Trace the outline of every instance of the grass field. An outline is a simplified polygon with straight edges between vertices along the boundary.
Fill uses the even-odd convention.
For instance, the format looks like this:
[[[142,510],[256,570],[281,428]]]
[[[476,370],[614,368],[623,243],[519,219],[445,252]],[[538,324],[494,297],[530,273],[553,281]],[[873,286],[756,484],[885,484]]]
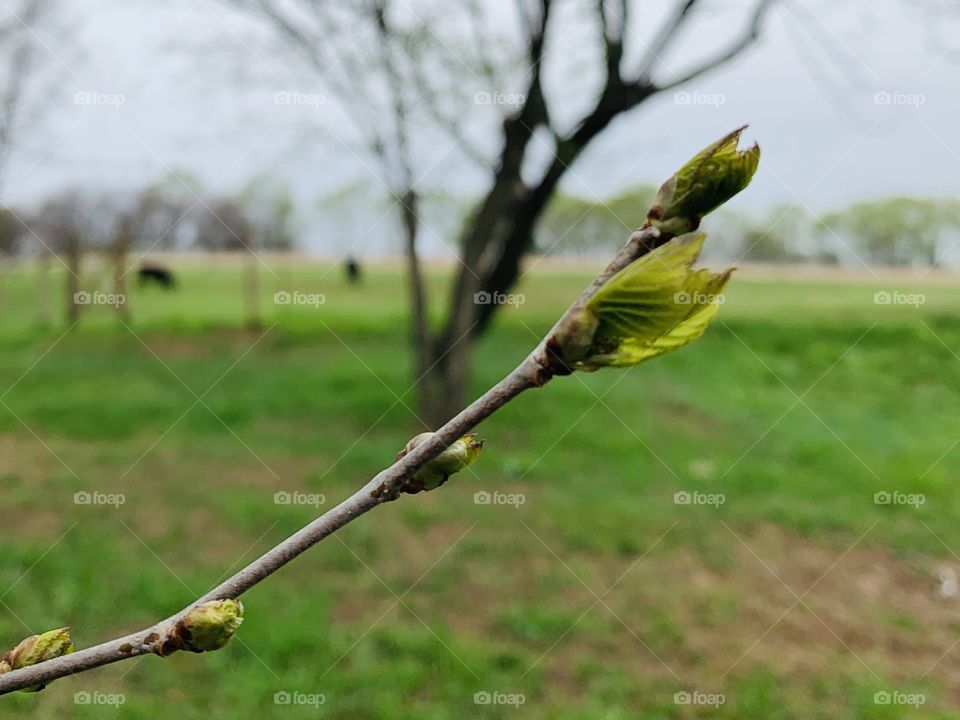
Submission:
[[[577,374],[526,394],[480,427],[487,446],[476,466],[436,492],[404,497],[355,522],[246,595],[247,619],[234,643],[217,654],[139,659],[59,681],[42,693],[0,698],[3,718],[423,718],[955,718],[960,704],[959,596],[940,593],[943,573],[960,572],[957,408],[960,404],[960,300],[955,285],[907,282],[782,282],[736,277],[718,319],[698,344],[632,370]],[[4,502],[0,503],[0,645],[11,646],[28,633],[70,624],[79,645],[92,644],[166,616],[351,492],[387,463],[420,427],[415,415],[405,331],[403,278],[391,268],[371,268],[361,289],[346,287],[337,270],[304,263],[263,272],[264,330],[242,330],[241,275],[233,266],[185,268],[177,293],[132,289],[130,328],[101,306],[88,309],[77,328],[36,327],[36,278],[27,270],[9,270],[0,282],[0,452]],[[526,302],[506,309],[476,352],[473,392],[480,392],[518,362],[594,272],[587,262],[581,272],[536,268],[518,289]],[[317,307],[272,304],[278,288],[325,295]],[[875,303],[875,292],[923,293],[923,305]],[[121,505],[75,503],[82,492],[124,496]],[[281,492],[297,493],[319,505],[275,503]],[[435,296],[445,296],[442,276],[431,276]],[[497,493],[497,503],[478,502],[477,492]]]

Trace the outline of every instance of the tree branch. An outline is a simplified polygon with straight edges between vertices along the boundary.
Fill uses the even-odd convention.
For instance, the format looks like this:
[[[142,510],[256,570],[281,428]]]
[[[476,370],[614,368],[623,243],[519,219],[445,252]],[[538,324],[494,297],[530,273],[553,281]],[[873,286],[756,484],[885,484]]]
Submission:
[[[696,4],[699,0],[681,0],[676,6],[661,30],[656,34],[652,43],[648,49],[638,71],[638,78],[648,78],[657,64],[661,61],[661,57],[689,17]]]
[[[597,11],[601,32],[601,37],[603,42],[608,75],[620,75],[620,65],[623,55],[625,38],[628,25],[628,0],[619,0],[618,7],[618,17],[612,18],[617,22],[612,22],[607,16],[607,0],[597,0]]]
[[[530,19],[520,3],[521,13],[528,28],[527,45],[530,64],[530,76],[523,102],[518,111],[503,121],[503,142],[497,166],[494,171],[491,188],[474,213],[469,226],[462,236],[461,268],[453,285],[448,316],[436,339],[437,348],[441,354],[466,333],[475,307],[472,301],[474,293],[482,287],[482,274],[481,259],[502,234],[502,225],[513,216],[522,197],[516,190],[523,187],[521,173],[527,145],[538,127],[550,124],[548,110],[541,83],[545,37],[552,7],[551,0],[539,0],[540,13],[536,21]]]
[[[23,99],[24,87],[28,80],[32,69],[36,42],[32,34],[39,18],[43,13],[45,0],[27,0],[22,11],[22,15],[13,14],[17,23],[27,31],[13,50],[9,61],[8,82],[0,100],[0,190],[2,190],[7,161],[11,155]],[[1,38],[7,33],[0,33]]]
[[[601,272],[562,316],[536,348],[510,373],[442,427],[431,437],[378,474],[358,491],[176,614],[140,631],[45,662],[0,674],[0,694],[5,694],[126,659],[158,652],[172,635],[175,625],[196,606],[212,600],[234,599],[277,571],[296,557],[334,532],[379,505],[398,498],[406,481],[419,469],[466,433],[527,389],[542,386],[561,371],[556,366],[548,346],[557,329],[569,314],[582,307],[612,275],[652,249],[660,237],[658,229],[647,228],[633,233],[614,260]]]
[[[658,92],[667,91],[684,84],[730,61],[740,55],[756,41],[759,36],[763,20],[767,12],[778,0],[759,0],[748,24],[741,36],[737,39],[727,48],[681,76],[672,80],[665,84],[657,84]]]

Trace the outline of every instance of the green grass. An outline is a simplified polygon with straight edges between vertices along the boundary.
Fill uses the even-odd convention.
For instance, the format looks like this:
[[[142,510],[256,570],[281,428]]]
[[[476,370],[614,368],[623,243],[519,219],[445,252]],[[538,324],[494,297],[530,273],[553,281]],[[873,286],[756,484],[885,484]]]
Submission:
[[[637,368],[562,378],[517,400],[480,428],[488,446],[475,467],[437,492],[405,497],[352,524],[244,596],[248,617],[235,643],[220,653],[126,662],[58,682],[42,693],[1,698],[3,717],[160,718],[175,710],[185,720],[208,717],[455,718],[467,717],[596,718],[954,718],[953,653],[936,662],[954,644],[957,601],[936,596],[940,566],[959,567],[956,409],[960,400],[960,303],[954,288],[930,285],[922,307],[875,305],[873,292],[918,289],[858,283],[777,283],[736,279],[716,323],[696,345]],[[80,645],[91,644],[165,616],[316,516],[315,507],[274,504],[277,491],[323,494],[327,508],[371,477],[418,430],[406,343],[403,276],[389,267],[371,268],[363,288],[344,287],[338,270],[308,265],[262,273],[265,333],[242,330],[241,276],[235,267],[185,268],[178,293],[131,290],[129,329],[103,308],[92,308],[70,333],[61,321],[37,327],[35,277],[30,269],[8,272],[0,283],[0,395],[0,521],[0,643],[11,646],[25,634],[70,624]],[[524,305],[505,308],[474,358],[473,393],[480,392],[518,362],[590,276],[540,268],[523,283]],[[318,308],[273,305],[273,291],[290,288],[326,295]],[[924,692],[922,707],[874,703],[876,691]],[[523,693],[521,708],[474,704],[475,692]],[[126,702],[117,708],[74,703],[78,692],[122,693]],[[120,507],[74,504],[80,491],[124,494]],[[724,694],[718,708],[675,703],[679,691]],[[878,490],[923,495],[922,506],[875,504]],[[479,490],[524,495],[520,506],[475,504]],[[718,506],[674,504],[680,491],[724,497]],[[276,705],[275,694],[287,692],[324,704]],[[445,275],[431,274],[433,296],[446,297]]]

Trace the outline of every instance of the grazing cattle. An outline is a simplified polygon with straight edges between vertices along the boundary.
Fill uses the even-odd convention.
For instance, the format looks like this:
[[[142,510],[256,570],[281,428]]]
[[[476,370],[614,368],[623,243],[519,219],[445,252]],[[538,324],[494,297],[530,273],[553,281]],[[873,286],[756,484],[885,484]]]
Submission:
[[[351,256],[346,259],[344,268],[347,281],[351,284],[359,284],[361,280],[361,269],[358,261]]]
[[[177,284],[175,276],[171,270],[162,266],[153,264],[145,264],[140,267],[138,271],[138,280],[141,287],[150,284],[155,284],[166,289],[175,289]]]

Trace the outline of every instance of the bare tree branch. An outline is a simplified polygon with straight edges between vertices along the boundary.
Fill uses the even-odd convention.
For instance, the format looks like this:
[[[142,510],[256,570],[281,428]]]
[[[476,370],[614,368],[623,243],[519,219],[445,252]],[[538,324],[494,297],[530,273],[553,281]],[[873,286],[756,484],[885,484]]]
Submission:
[[[744,31],[730,46],[699,64],[695,68],[664,84],[657,84],[658,91],[667,91],[684,84],[706,73],[723,65],[739,56],[755,42],[759,36],[763,21],[767,12],[778,0],[759,0]]]
[[[393,111],[391,118],[393,141],[392,146],[380,146],[381,163],[387,168],[393,167],[396,175],[393,181],[392,192],[401,205],[401,217],[405,238],[405,251],[410,299],[412,345],[415,349],[418,376],[422,376],[429,367],[428,299],[421,269],[417,246],[420,223],[418,212],[419,194],[413,174],[410,140],[408,133],[409,109],[404,92],[404,84],[397,68],[398,59],[393,51],[395,39],[387,12],[386,0],[372,0],[371,11],[379,40],[378,57],[381,72],[384,76]],[[390,149],[395,157],[391,161]]]
[[[674,8],[674,12],[670,15],[661,30],[656,34],[639,67],[638,76],[642,78],[649,78],[657,64],[661,61],[661,57],[680,31],[699,0],[680,0]]]
[[[6,166],[13,148],[17,126],[22,105],[24,89],[34,65],[35,47],[34,28],[42,14],[46,0],[25,0],[20,14],[14,13],[10,26],[2,35],[9,34],[14,35],[14,46],[10,55],[5,88],[0,96],[0,190],[2,190]],[[18,42],[15,36],[18,34],[22,35]]]

